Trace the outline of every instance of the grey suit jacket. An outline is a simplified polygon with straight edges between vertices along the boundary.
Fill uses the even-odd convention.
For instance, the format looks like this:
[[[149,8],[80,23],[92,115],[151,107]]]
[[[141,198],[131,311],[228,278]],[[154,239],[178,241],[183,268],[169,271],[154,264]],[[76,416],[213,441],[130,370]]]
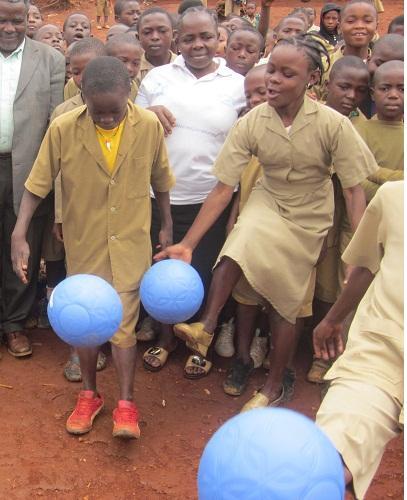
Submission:
[[[51,114],[56,106],[63,101],[63,92],[65,76],[65,59],[58,51],[42,43],[34,41],[26,37],[22,59],[21,70],[13,107],[14,127],[12,146],[13,192],[14,210],[17,215],[24,188],[24,184],[35,160],[48,125]]]

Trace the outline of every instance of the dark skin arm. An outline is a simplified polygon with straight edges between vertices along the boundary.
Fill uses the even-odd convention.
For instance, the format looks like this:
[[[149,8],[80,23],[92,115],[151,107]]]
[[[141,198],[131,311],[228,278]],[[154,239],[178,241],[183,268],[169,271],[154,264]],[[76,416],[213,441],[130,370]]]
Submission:
[[[159,234],[160,249],[164,249],[168,246],[172,244],[173,238],[173,227],[170,207],[170,203],[169,192],[161,192],[153,190],[156,201],[160,212],[161,228]]]
[[[347,285],[335,303],[324,318],[314,330],[313,335],[313,344],[316,357],[328,360],[337,356],[342,353],[344,349],[342,335],[341,336],[343,322],[350,312],[356,308],[366,292],[374,278],[374,274],[371,273],[369,269],[362,267],[355,267],[350,276]]]
[[[236,222],[239,215],[240,192],[240,190],[239,189],[239,191],[236,195],[232,205],[230,213],[227,224],[226,225],[226,235],[230,235],[229,234],[232,230]]]
[[[11,237],[11,258],[14,271],[22,282],[26,285],[28,282],[27,277],[28,263],[30,251],[26,238],[27,231],[32,218],[35,211],[43,199],[35,195],[26,189],[25,188],[23,195],[15,227]]]
[[[266,39],[267,32],[269,28],[270,16],[270,12],[271,4],[272,4],[274,0],[262,0],[261,5],[260,20],[258,28],[259,33],[260,32],[264,39]]]

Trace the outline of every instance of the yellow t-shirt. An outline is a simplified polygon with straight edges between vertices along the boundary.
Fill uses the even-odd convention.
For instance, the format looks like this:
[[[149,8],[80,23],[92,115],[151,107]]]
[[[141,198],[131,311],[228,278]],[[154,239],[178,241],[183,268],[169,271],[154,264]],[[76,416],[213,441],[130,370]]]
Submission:
[[[95,126],[96,130],[96,134],[103,154],[110,172],[113,172],[120,143],[125,121],[125,118],[115,129],[107,130],[97,126]]]

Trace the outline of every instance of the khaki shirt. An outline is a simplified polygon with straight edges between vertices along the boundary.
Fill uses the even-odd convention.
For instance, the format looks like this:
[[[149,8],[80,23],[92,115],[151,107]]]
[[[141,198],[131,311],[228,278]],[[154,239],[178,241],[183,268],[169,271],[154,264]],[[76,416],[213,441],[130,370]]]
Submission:
[[[64,101],[67,101],[81,93],[80,89],[77,86],[71,77],[66,84],[64,90]],[[133,103],[137,96],[139,85],[135,80],[131,80],[131,89],[129,98]]]
[[[167,192],[175,182],[169,166],[162,127],[155,115],[128,102],[128,111],[114,171],[110,174],[98,142],[93,122],[84,106],[62,115],[53,121],[46,134],[35,163],[25,185],[28,190],[43,199],[52,188],[54,180],[61,171],[63,228],[68,274],[87,273],[99,275],[111,283],[119,293],[136,290],[143,274],[151,264],[150,224],[151,216],[150,185],[159,192]]]
[[[135,79],[135,81],[139,87],[143,79],[148,73],[151,69],[155,68],[146,58],[144,52],[141,59],[141,60],[139,72]],[[173,62],[177,56],[177,54],[174,54],[171,50],[170,53],[170,58],[168,62],[169,63]]]

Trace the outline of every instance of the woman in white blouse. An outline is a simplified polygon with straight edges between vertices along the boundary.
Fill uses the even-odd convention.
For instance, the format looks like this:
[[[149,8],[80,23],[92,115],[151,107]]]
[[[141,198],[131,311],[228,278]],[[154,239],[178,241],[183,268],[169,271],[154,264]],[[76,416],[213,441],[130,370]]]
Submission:
[[[135,103],[155,112],[164,127],[171,166],[176,177],[176,184],[170,193],[171,210],[173,221],[173,243],[181,240],[193,222],[207,196],[217,182],[210,171],[230,129],[245,105],[244,86],[244,77],[227,68],[223,59],[215,57],[218,43],[217,21],[209,11],[201,7],[189,8],[181,17],[178,26],[177,44],[181,54],[172,63],[152,69],[143,80]],[[225,227],[229,211],[226,210],[195,251],[192,263],[199,273],[207,291],[211,278],[211,270],[225,239]],[[171,326],[162,326],[158,342],[144,354],[144,367],[157,372],[163,367],[169,354],[176,346]],[[200,378],[209,372],[211,365],[210,361],[195,355],[189,357],[184,371],[187,378]],[[152,243],[157,246],[160,224],[158,210],[153,199],[152,204]]]

